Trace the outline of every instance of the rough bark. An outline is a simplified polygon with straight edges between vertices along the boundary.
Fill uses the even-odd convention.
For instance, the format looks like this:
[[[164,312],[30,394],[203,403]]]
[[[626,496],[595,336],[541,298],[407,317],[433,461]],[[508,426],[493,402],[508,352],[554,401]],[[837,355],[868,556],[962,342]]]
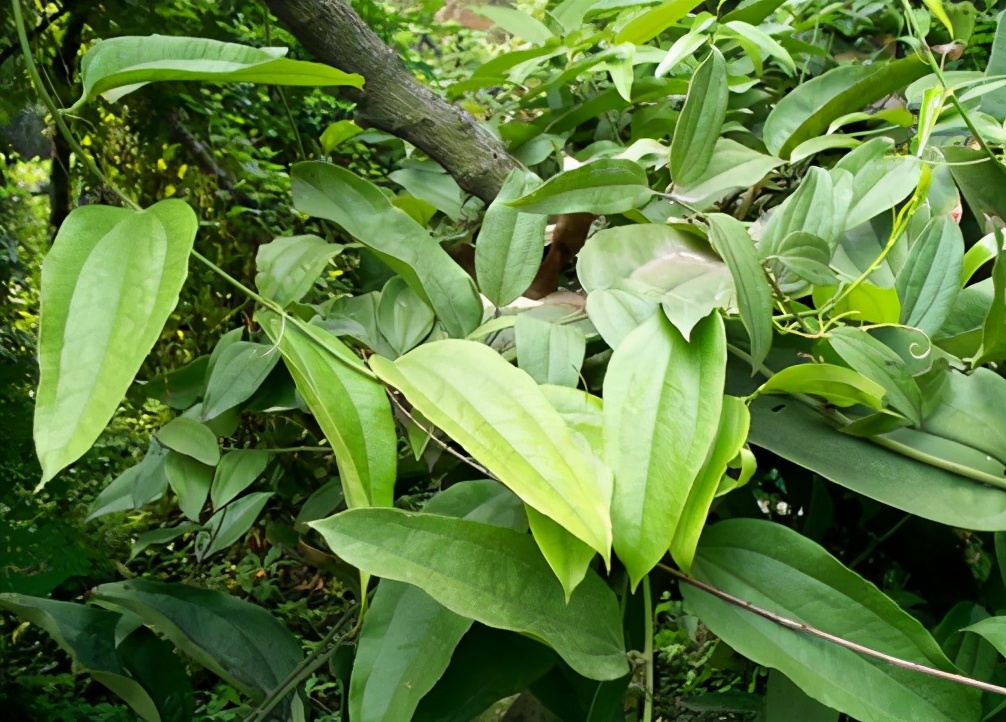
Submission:
[[[345,0],[267,0],[268,7],[285,24],[316,59],[345,71],[362,75],[366,81],[364,90],[351,94],[358,104],[358,115],[362,122],[392,134],[418,147],[443,166],[455,179],[462,188],[488,203],[496,196],[508,173],[520,165],[506,150],[502,143],[469,114],[420,83],[402,62],[395,51],[384,43],[366,24]]]

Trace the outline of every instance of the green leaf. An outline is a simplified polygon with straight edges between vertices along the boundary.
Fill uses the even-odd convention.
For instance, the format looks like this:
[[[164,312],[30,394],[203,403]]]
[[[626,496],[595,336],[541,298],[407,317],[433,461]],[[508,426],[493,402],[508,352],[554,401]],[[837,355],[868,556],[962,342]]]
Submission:
[[[994,261],[997,257],[1001,244],[997,239],[995,233],[990,233],[980,239],[964,253],[959,287],[963,288],[980,268],[990,261]]]
[[[81,61],[83,94],[70,111],[76,111],[84,104],[100,95],[113,102],[148,83],[159,81],[176,81],[241,82],[298,86],[341,86],[362,87],[364,80],[361,75],[349,74],[325,64],[286,59],[287,47],[259,48],[202,38],[151,35],[147,36],[125,36],[102,40],[87,51]]]
[[[591,322],[604,340],[613,349],[617,349],[629,333],[661,309],[657,300],[637,295],[629,291],[616,288],[603,288],[594,290],[588,295],[585,307]]]
[[[73,658],[76,665],[125,701],[145,722],[186,722],[192,719],[194,703],[192,689],[181,662],[170,647],[145,628],[136,629],[117,645],[117,631],[122,615],[102,609],[68,602],[37,598],[16,594],[0,594],[0,607],[37,626],[49,634],[58,645]],[[157,675],[148,675],[146,664],[156,665]]]
[[[690,81],[688,94],[674,129],[671,145],[670,169],[673,182],[686,186],[695,184],[707,170],[725,119],[729,95],[726,63],[719,50],[713,45],[709,54],[696,70]]]
[[[842,158],[835,166],[835,170],[845,170],[852,174],[852,195],[844,222],[845,229],[851,229],[892,208],[911,194],[919,184],[923,167],[919,159],[912,156],[889,155],[894,151],[894,143],[890,138],[882,137],[867,141]]]
[[[183,367],[170,371],[147,382],[136,382],[145,396],[149,398],[153,398],[176,410],[188,409],[201,398],[204,392],[208,366],[210,359],[210,355],[203,355]]]
[[[747,439],[750,423],[750,414],[744,401],[732,396],[724,396],[723,403],[714,442],[690,490],[672,537],[670,552],[675,561],[685,573],[690,571],[699,539],[705,526],[710,507],[720,487],[720,483],[729,465],[740,453]]]
[[[412,195],[429,203],[454,221],[461,220],[463,194],[455,180],[441,168],[434,163],[422,166],[411,166],[388,173],[388,178],[403,187]]]
[[[549,402],[560,414],[569,427],[584,436],[591,448],[599,451],[603,449],[603,402],[601,398],[580,389],[563,386],[541,385],[540,388]]]
[[[153,440],[142,462],[126,470],[115,479],[95,498],[90,507],[85,522],[109,513],[139,508],[163,494],[168,484],[165,468],[165,459],[169,452]]]
[[[870,105],[891,93],[899,91],[929,72],[929,66],[915,55],[891,62],[862,65],[846,65],[835,68],[800,85],[781,99],[766,119],[762,137],[770,153],[787,159],[792,150],[805,140],[823,134],[835,119]]]
[[[112,417],[145,358],[160,336],[164,324],[177,303],[198,223],[192,208],[180,200],[165,200],[141,212],[95,205],[74,208],[62,225],[42,266],[39,342],[39,382],[34,421],[34,439],[45,482],[86,452]]]
[[[964,628],[959,631],[964,632],[970,632],[980,636],[987,641],[998,651],[1000,655],[1006,655],[1006,617],[996,616],[984,619]]]
[[[964,146],[945,146],[940,149],[967,204],[985,232],[993,231],[992,223],[995,219],[1006,220],[1006,199],[998,190],[1006,181],[1006,167],[1000,162],[991,163],[984,151]]]
[[[989,54],[988,64],[985,70],[986,77],[994,77],[1006,75],[1006,23],[1004,19],[1005,11],[998,13],[995,22],[996,27],[995,36]],[[980,110],[996,118],[1006,118],[1006,86],[983,96],[981,101]]]
[[[640,206],[652,196],[645,170],[636,162],[625,159],[600,159],[561,173],[551,178],[542,185],[523,196],[507,204],[525,213],[541,214],[592,213],[599,215],[606,214],[623,213]]]
[[[833,350],[852,368],[883,387],[885,391],[885,401],[894,409],[917,425],[921,422],[922,393],[905,362],[898,354],[880,341],[874,338],[864,329],[852,327],[842,327],[831,330],[828,339]]]
[[[532,538],[525,534],[486,524],[436,515],[408,513],[397,509],[352,509],[313,525],[324,537],[335,554],[364,571],[380,577],[414,584],[452,611],[494,627],[520,632],[545,641],[580,674],[593,679],[616,679],[628,673],[618,603],[611,589],[591,571],[566,603],[562,588]]]
[[[392,502],[397,460],[397,438],[390,406],[383,386],[372,377],[352,351],[334,336],[316,327],[283,319],[271,312],[262,310],[255,315],[263,330],[279,350],[299,392],[307,404],[333,449],[347,502],[350,507],[367,506],[390,506]]]
[[[762,364],[771,347],[773,330],[772,323],[773,302],[771,289],[753,241],[744,225],[732,217],[724,214],[710,214],[706,218],[710,228],[710,241],[714,249],[726,263],[734,280],[740,314],[751,343],[752,373]]]
[[[165,459],[164,472],[172,489],[176,494],[179,508],[187,518],[197,521],[208,496],[212,482],[214,472],[213,467],[205,464],[192,457],[170,450]]]
[[[805,363],[786,367],[775,373],[757,389],[757,394],[771,394],[778,393],[794,395],[807,394],[818,396],[835,406],[844,407],[863,405],[876,410],[883,408],[884,387],[855,370],[841,366],[824,363]]]
[[[508,202],[528,193],[538,183],[534,177],[520,170],[515,170],[508,175],[499,193],[486,210],[475,248],[475,265],[479,286],[483,294],[497,306],[505,306],[517,298],[530,286],[540,266],[547,219],[544,215],[522,213],[511,207]]]
[[[870,583],[844,566],[814,542],[781,525],[752,518],[725,521],[706,530],[693,566],[694,578],[764,609],[903,660],[954,673],[958,672],[923,626]],[[981,718],[980,691],[956,683],[919,674],[855,652],[797,630],[789,629],[688,585],[681,586],[686,603],[714,633],[734,649],[761,665],[780,670],[807,694],[827,706],[862,720],[914,719],[947,722],[977,721]]]
[[[274,617],[261,607],[221,592],[148,580],[135,579],[127,581],[100,585],[91,590],[93,600],[133,612],[198,663],[238,689],[258,699],[277,688],[303,659],[300,642]]]
[[[737,190],[750,188],[760,182],[770,171],[783,163],[782,159],[760,153],[727,138],[720,137],[716,141],[712,155],[704,173],[687,186],[677,179],[671,193],[672,198],[679,200],[698,210],[709,210],[719,201]]]
[[[616,44],[629,43],[641,45],[655,38],[685,17],[700,4],[701,0],[668,0],[636,17],[622,28],[612,41]]]
[[[433,312],[416,292],[399,276],[395,276],[386,283],[382,291],[377,310],[377,323],[381,333],[398,355],[404,354],[420,343],[432,331],[435,320]]]
[[[962,270],[964,242],[959,227],[947,216],[941,216],[930,221],[912,247],[897,277],[896,287],[901,301],[901,324],[918,328],[929,335],[935,334],[943,326],[957,297]]]
[[[174,418],[158,431],[156,435],[157,440],[165,447],[178,452],[210,466],[214,466],[221,458],[216,436],[208,426],[196,420],[182,416]]]
[[[793,231],[784,237],[774,250],[773,254],[766,257],[767,261],[777,261],[782,270],[782,276],[788,283],[781,284],[783,292],[805,287],[806,282],[816,286],[837,284],[837,276],[829,265],[833,250],[825,240],[813,234],[801,231]]]
[[[992,270],[993,292],[992,303],[985,318],[982,329],[982,343],[979,356],[972,361],[972,367],[989,362],[999,362],[1006,358],[1006,253],[1000,249]],[[1002,243],[1002,231],[997,231],[996,238]]]
[[[199,524],[192,522],[183,522],[173,527],[159,528],[143,532],[136,537],[131,547],[129,561],[133,560],[143,551],[153,545],[165,544],[202,528]]]
[[[284,307],[301,300],[310,290],[331,259],[342,251],[342,246],[329,243],[314,234],[277,238],[270,242],[259,246],[256,256],[257,273],[254,282],[262,295]]]
[[[688,32],[674,41],[664,57],[657,66],[654,72],[656,78],[660,78],[675,70],[680,63],[691,56],[709,40],[708,30],[713,25],[714,19],[707,13],[702,13],[693,22]]]
[[[776,208],[764,227],[760,241],[760,247],[763,257],[767,258],[778,254],[786,238],[796,232],[811,234],[821,238],[833,249],[836,236],[840,233],[844,224],[844,209],[836,208],[835,182],[829,172],[817,167],[811,167],[797,190]],[[781,281],[785,292],[785,277]]]
[[[463,447],[530,506],[557,522],[608,559],[611,542],[609,503],[611,495],[611,473],[580,438],[573,434],[530,376],[506,362],[497,352],[477,342],[445,340],[423,345],[393,363],[376,356],[370,358],[371,367],[382,380],[398,389],[416,409]]]
[[[745,0],[734,9],[727,13],[721,18],[721,22],[741,21],[754,25],[760,24],[767,19],[780,7],[784,4],[786,0]]]
[[[722,319],[715,313],[698,323],[689,342],[667,320],[658,314],[631,333],[612,355],[604,382],[604,432],[606,457],[615,474],[612,513],[615,552],[628,569],[634,588],[668,550],[689,495],[716,436],[722,404],[726,355],[726,342]]]
[[[838,722],[840,714],[838,711],[825,706],[808,696],[803,691],[784,675],[776,670],[771,670],[768,677],[765,701],[765,722]]]
[[[544,44],[554,36],[545,25],[525,12],[514,8],[489,5],[472,6],[471,10],[487,18],[507,32],[523,40],[536,44]]]
[[[444,607],[419,588],[405,583],[386,579],[380,583],[365,617],[358,644],[349,691],[349,715],[359,722],[379,722],[386,720],[411,719],[420,701],[446,670],[456,647],[472,624],[472,619],[458,615]],[[449,516],[479,520],[524,531],[526,523],[521,502],[504,487],[493,481],[484,480],[459,483],[433,497],[423,511]],[[507,508],[498,521],[494,518],[501,507]]]
[[[260,388],[279,361],[280,355],[268,345],[239,341],[226,347],[220,355],[208,378],[201,416],[202,420],[210,420],[248,400]]]
[[[207,526],[210,535],[208,548],[196,554],[199,561],[206,559],[221,551],[225,550],[242,538],[255,522],[268,500],[273,496],[273,492],[254,492],[234,501],[218,512],[208,521]]]
[[[926,418],[922,425],[922,430],[974,448],[1006,465],[1006,451],[1002,441],[1006,436],[1006,380],[989,369],[979,368],[970,375],[952,373],[947,376],[948,387],[939,404]]]
[[[231,451],[223,454],[216,468],[210,492],[210,496],[214,509],[218,509],[233,499],[252,484],[264,471],[270,459],[269,452],[251,449]]]
[[[584,359],[586,340],[582,331],[575,327],[550,322],[525,313],[518,315],[514,326],[518,366],[527,373],[539,384],[552,384],[561,386],[576,387],[579,382],[579,373]]]
[[[319,138],[319,140],[325,153],[331,153],[335,148],[359,134],[364,130],[350,120],[340,120],[328,125]]]
[[[438,318],[452,337],[463,337],[477,327],[482,320],[483,306],[470,277],[446,252],[427,230],[402,211],[395,207],[377,187],[348,170],[323,162],[303,162],[293,166],[291,174],[295,207],[301,212],[337,223],[404,279],[435,311]]]
[[[530,529],[539,549],[562,586],[565,598],[568,601],[573,592],[583,580],[596,553],[592,548],[554,521],[531,507],[527,507],[526,512]]]
[[[795,74],[796,66],[788,51],[770,35],[753,25],[740,21],[735,20],[725,22],[724,26],[741,38],[755,45],[758,50],[768,56],[776,58],[789,75]]]

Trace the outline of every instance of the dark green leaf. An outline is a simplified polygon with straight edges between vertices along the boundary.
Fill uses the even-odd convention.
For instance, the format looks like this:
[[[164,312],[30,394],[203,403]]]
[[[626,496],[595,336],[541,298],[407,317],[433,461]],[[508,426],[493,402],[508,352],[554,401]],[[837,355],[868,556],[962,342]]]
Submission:
[[[725,119],[728,102],[728,80],[725,60],[717,47],[711,46],[709,54],[696,70],[690,81],[688,94],[674,129],[672,141],[670,162],[671,176],[675,183],[686,187],[695,183],[702,178],[710,162]]]
[[[634,161],[622,159],[601,159],[562,173],[551,178],[538,188],[516,200],[508,202],[510,206],[526,213],[541,214],[561,214],[582,212],[600,214],[622,213],[638,207],[652,196],[645,170]]]

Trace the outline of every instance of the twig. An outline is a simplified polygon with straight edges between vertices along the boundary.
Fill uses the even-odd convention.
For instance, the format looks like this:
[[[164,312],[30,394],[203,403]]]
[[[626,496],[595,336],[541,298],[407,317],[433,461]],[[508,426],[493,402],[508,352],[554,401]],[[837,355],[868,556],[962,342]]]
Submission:
[[[873,649],[841,638],[806,624],[782,616],[727,593],[663,564],[658,564],[659,568],[685,583],[703,591],[723,601],[740,608],[790,630],[805,633],[863,655],[883,661],[893,666],[1000,695],[1006,696],[1006,688],[895,657]]]
[[[896,533],[912,518],[912,514],[907,514],[896,523],[887,531],[883,534],[874,538],[864,551],[861,553],[848,565],[851,570],[869,558],[880,545]]]

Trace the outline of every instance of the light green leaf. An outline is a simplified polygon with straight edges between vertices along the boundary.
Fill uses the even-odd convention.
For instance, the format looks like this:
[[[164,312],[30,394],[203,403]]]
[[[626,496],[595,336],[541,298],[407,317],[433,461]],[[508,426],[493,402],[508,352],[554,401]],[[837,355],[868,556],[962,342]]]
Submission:
[[[840,134],[832,134],[812,137],[798,144],[790,153],[789,162],[795,164],[821,152],[838,149],[854,149],[861,145],[862,141],[854,137]]]
[[[938,19],[950,35],[950,40],[955,38],[954,28],[949,18],[941,0],[923,0],[924,4],[936,19]]]
[[[328,243],[316,235],[307,235],[278,238],[259,247],[256,256],[257,273],[254,282],[262,295],[285,307],[302,299],[309,291],[328,264],[330,259],[342,251],[342,245]]]
[[[835,406],[844,407],[863,405],[876,410],[883,409],[884,387],[855,370],[841,366],[824,363],[804,363],[786,367],[777,372],[758,388],[756,394],[807,394],[819,396]]]
[[[904,660],[954,673],[958,672],[923,626],[870,583],[848,569],[811,540],[781,525],[752,518],[725,521],[706,530],[693,566],[693,575],[699,580],[769,611]],[[734,649],[761,665],[780,670],[809,696],[856,719],[874,722],[896,719],[931,720],[935,722],[976,722],[982,717],[979,690],[903,669],[764,619],[685,584],[682,589],[686,604],[713,632]]]
[[[540,384],[552,384],[562,386],[576,387],[579,382],[579,374],[585,354],[586,340],[582,331],[572,326],[553,323],[524,313],[517,316],[514,329],[518,366]]]
[[[696,70],[689,83],[689,91],[673,132],[670,162],[671,176],[675,183],[686,186],[694,184],[703,177],[710,162],[725,119],[729,95],[726,63],[719,50],[713,45],[709,54]]]
[[[995,233],[990,233],[980,239],[964,253],[961,275],[959,285],[962,289],[970,281],[978,269],[990,261],[995,261],[1002,243],[998,242]]]
[[[547,515],[608,559],[611,542],[609,503],[611,495],[611,472],[567,426],[530,376],[506,362],[497,352],[477,342],[445,340],[423,345],[393,363],[376,356],[370,359],[371,367],[382,380],[398,389],[418,411],[462,446],[530,506]]]
[[[409,513],[396,509],[353,509],[313,524],[337,556],[375,576],[415,584],[451,611],[494,627],[520,632],[545,641],[577,672],[591,679],[616,679],[628,673],[618,603],[611,589],[591,571],[566,603],[562,589],[531,536],[482,523],[428,514]]]
[[[198,559],[202,561],[221,551],[225,550],[242,538],[255,522],[268,500],[273,496],[273,492],[254,492],[232,502],[213,516],[207,524],[210,535],[209,547],[197,554]]]
[[[638,295],[618,288],[601,288],[593,291],[588,295],[585,307],[591,322],[604,340],[613,349],[617,349],[628,334],[642,323],[660,310],[660,305],[657,300]]]
[[[660,78],[666,75],[676,68],[678,64],[692,55],[708,41],[709,37],[706,31],[712,26],[714,19],[704,12],[695,20],[687,33],[674,41],[664,58],[658,65],[654,72],[656,78]]]
[[[328,125],[321,135],[319,140],[325,153],[331,153],[335,148],[359,134],[364,130],[350,120],[340,120]]]
[[[158,431],[156,435],[157,440],[165,447],[191,457],[207,465],[214,466],[221,458],[216,436],[210,428],[196,420],[182,416],[174,418]]]
[[[583,580],[596,553],[592,548],[554,521],[531,507],[527,507],[526,512],[531,532],[543,556],[562,585],[565,598],[567,602],[576,588]]]
[[[776,58],[789,75],[795,74],[796,66],[791,56],[782,45],[767,33],[751,24],[737,20],[723,22],[724,27],[728,28],[735,33],[753,43],[766,55]]]
[[[482,319],[483,306],[470,277],[446,252],[427,230],[402,211],[395,207],[377,187],[348,170],[323,162],[304,162],[294,165],[291,174],[295,207],[302,212],[337,223],[404,279],[435,311],[438,318],[452,337],[462,337],[478,326]]]
[[[71,112],[100,95],[113,102],[150,82],[169,81],[243,82],[299,86],[340,86],[363,87],[363,76],[345,73],[329,65],[286,59],[287,47],[259,48],[202,38],[151,35],[147,36],[125,36],[102,40],[90,48],[81,60],[83,95],[74,105]]]
[[[603,452],[603,402],[601,398],[580,389],[546,384],[539,387],[549,402],[560,414],[570,428],[584,436],[592,449],[599,453]]]
[[[989,55],[989,59],[985,72],[986,77],[994,77],[1006,75],[1006,24],[1004,20],[1005,10],[996,16],[996,32]],[[980,105],[981,110],[997,118],[1006,118],[1006,88],[1001,88],[996,91],[983,96]]]
[[[504,306],[512,302],[530,286],[540,265],[547,217],[542,215],[522,213],[511,207],[508,202],[521,196],[537,185],[537,179],[518,169],[509,174],[497,196],[486,211],[475,248],[476,273],[482,293],[497,306]]]
[[[690,490],[674,531],[670,547],[670,552],[675,561],[685,573],[690,571],[699,539],[705,526],[710,507],[720,488],[720,484],[729,465],[740,453],[747,439],[750,423],[750,414],[744,401],[732,396],[724,396],[715,440]]]
[[[391,506],[397,461],[397,438],[390,406],[383,386],[368,373],[360,360],[336,337],[314,326],[286,321],[269,311],[260,311],[255,315],[262,328],[279,350],[301,394],[333,449],[349,507],[368,506]]]
[[[93,600],[133,612],[193,659],[228,683],[257,699],[276,689],[303,659],[300,642],[275,618],[260,607],[222,592],[140,579],[100,585],[91,590]],[[281,714],[287,702],[278,708]]]
[[[90,507],[85,522],[106,514],[129,509],[138,509],[147,503],[161,496],[167,488],[168,482],[165,470],[165,461],[168,451],[159,445],[156,441],[152,441],[144,458],[140,463],[127,469],[115,479],[95,498]]]
[[[835,68],[800,85],[781,99],[766,119],[763,132],[763,139],[770,152],[783,158],[788,158],[792,150],[805,140],[823,134],[834,120],[848,113],[859,110],[894,92],[900,91],[913,81],[929,72],[929,65],[914,55],[893,62],[864,65],[846,65]]]
[[[744,225],[732,217],[724,214],[711,214],[705,217],[710,226],[710,241],[714,249],[724,259],[733,277],[740,314],[751,343],[752,374],[761,365],[771,348],[773,331],[772,322],[773,302],[771,289],[753,241]]]
[[[431,163],[423,166],[411,166],[388,173],[388,178],[403,187],[413,196],[429,203],[453,220],[459,220],[462,216],[462,191],[454,179],[435,164]]]
[[[784,291],[802,288],[808,283],[816,286],[837,284],[837,274],[830,268],[829,263],[832,256],[832,249],[825,240],[813,234],[801,231],[793,231],[784,237],[774,250],[773,254],[766,257],[767,261],[777,261],[783,270],[781,276],[789,281],[781,286]]]
[[[514,8],[489,5],[481,5],[470,8],[475,12],[487,18],[507,32],[529,42],[536,44],[544,44],[554,36],[545,25],[525,12]]]
[[[213,467],[205,464],[189,456],[170,450],[166,455],[164,470],[168,483],[176,495],[179,508],[187,518],[197,522],[210,490],[214,473]]]
[[[229,451],[223,454],[216,468],[210,492],[210,496],[214,509],[218,509],[229,502],[254,482],[264,471],[270,459],[270,452],[251,449]]]
[[[1006,434],[1006,380],[990,369],[979,368],[969,375],[952,373],[947,376],[948,387],[939,404],[926,418],[922,425],[922,430],[971,447],[978,450],[1002,464],[1006,464],[1006,449],[1003,444]]]
[[[852,196],[844,223],[845,229],[851,229],[892,208],[911,194],[918,186],[922,173],[922,164],[917,157],[890,155],[894,149],[894,141],[885,137],[871,139],[843,157],[834,168],[852,173]]]
[[[617,44],[626,43],[641,45],[656,37],[685,17],[700,4],[700,0],[668,0],[636,17],[622,28],[615,37],[613,42]]]
[[[784,4],[786,0],[747,0],[742,2],[734,9],[727,13],[721,18],[721,22],[741,21],[754,25],[760,24],[767,19],[780,7]]]
[[[994,264],[992,273],[993,291],[992,302],[983,323],[982,332],[982,342],[980,353],[971,363],[972,367],[991,362],[1001,362],[1006,356],[1006,251],[1000,250]],[[1002,230],[996,233],[997,239],[1002,242]]]
[[[935,334],[943,325],[957,297],[963,264],[964,241],[959,228],[949,216],[941,216],[929,222],[910,250],[905,263],[897,275],[896,286],[901,303],[900,323],[918,328],[929,335]]]
[[[715,148],[704,173],[689,185],[685,186],[680,181],[676,182],[671,192],[671,196],[699,210],[710,210],[718,201],[737,190],[750,188],[761,181],[770,171],[783,163],[781,159],[760,153],[730,139],[721,137],[716,140]]]
[[[894,351],[880,341],[874,338],[864,329],[852,327],[840,327],[832,330],[829,335],[829,343],[836,353],[852,368],[883,387],[885,391],[885,401],[894,409],[916,424],[921,423],[922,393],[903,359]]]
[[[432,331],[435,320],[433,312],[416,292],[398,275],[388,281],[383,288],[377,310],[378,327],[381,333],[395,351],[400,355],[410,350],[421,342]]]
[[[260,388],[279,361],[280,355],[268,345],[239,341],[226,347],[219,357],[208,378],[201,416],[203,420],[210,420],[248,400]]]
[[[539,187],[516,200],[510,201],[509,205],[525,213],[544,214],[588,213],[601,214],[621,213],[640,206],[652,196],[645,170],[638,164],[628,159],[600,159],[554,176]]]
[[[692,487],[715,439],[722,403],[727,346],[722,319],[715,313],[697,324],[689,342],[659,313],[632,332],[612,355],[604,382],[604,423],[605,455],[616,476],[611,509],[615,551],[629,572],[634,588],[668,550]]]
[[[90,204],[73,210],[62,225],[42,267],[39,342],[39,377],[34,420],[34,441],[43,472],[41,485],[86,452],[93,444],[118,407],[144,359],[160,336],[164,323],[176,305],[197,228],[197,219],[190,206],[179,200],[164,200],[141,212]]]

